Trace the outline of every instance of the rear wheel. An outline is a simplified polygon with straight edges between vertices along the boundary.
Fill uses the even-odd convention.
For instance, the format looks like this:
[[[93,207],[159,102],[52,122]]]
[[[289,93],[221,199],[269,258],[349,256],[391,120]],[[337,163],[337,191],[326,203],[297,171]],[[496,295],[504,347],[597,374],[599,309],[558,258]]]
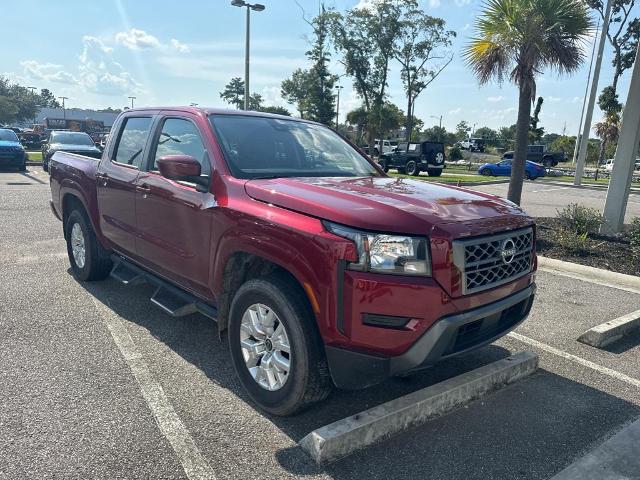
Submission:
[[[416,161],[412,160],[411,160],[406,163],[405,168],[406,174],[413,176],[419,176],[420,170],[418,165]]]
[[[67,252],[74,276],[79,280],[84,281],[100,280],[106,278],[110,271],[112,264],[108,254],[99,243],[91,225],[84,213],[79,210],[73,210],[69,216],[66,225]]]
[[[530,172],[526,171],[525,172],[525,178],[528,180],[532,180],[532,176],[531,176]]]
[[[384,159],[380,159],[378,162],[379,165],[382,170],[386,173],[389,171],[389,168],[386,160]]]
[[[543,162],[542,162],[545,167],[549,168],[553,167],[553,159],[550,157],[545,157],[544,159],[543,157]]]
[[[488,169],[484,169],[482,170],[481,170],[480,174],[484,176],[491,176],[491,171]]]
[[[303,294],[293,281],[283,275],[274,275],[266,278],[250,280],[241,286],[232,302],[229,318],[229,347],[234,367],[244,388],[253,401],[270,414],[283,416],[293,414],[327,397],[331,390],[331,383],[321,340],[314,324],[315,320]]]

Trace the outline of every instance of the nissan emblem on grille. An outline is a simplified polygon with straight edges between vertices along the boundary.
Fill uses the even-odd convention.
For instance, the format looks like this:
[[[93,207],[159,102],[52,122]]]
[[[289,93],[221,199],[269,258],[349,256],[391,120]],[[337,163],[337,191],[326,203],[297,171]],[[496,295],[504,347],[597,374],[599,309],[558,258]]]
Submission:
[[[533,229],[529,227],[524,229],[493,235],[453,241],[453,258],[455,266],[459,269],[462,275],[462,286],[463,294],[473,293],[498,286],[514,280],[530,272],[532,263],[533,241]]]
[[[516,250],[514,241],[510,238],[503,240],[502,244],[501,255],[502,259],[505,264],[510,264],[513,260],[517,252]]]

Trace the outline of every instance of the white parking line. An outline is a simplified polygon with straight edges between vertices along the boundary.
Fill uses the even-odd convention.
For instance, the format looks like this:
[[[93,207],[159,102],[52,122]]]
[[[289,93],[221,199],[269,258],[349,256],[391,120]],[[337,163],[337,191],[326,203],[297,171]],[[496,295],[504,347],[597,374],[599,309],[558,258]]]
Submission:
[[[634,378],[582,358],[563,351],[551,346],[520,334],[513,332],[506,335],[534,347],[561,357],[579,364],[583,366],[636,387],[640,387],[640,380]]]
[[[556,187],[554,188],[549,188],[538,190],[529,191],[528,193],[532,193],[547,192],[557,190],[562,190],[567,188],[569,187]]]
[[[142,356],[139,352],[124,322],[106,305],[92,298],[98,312],[104,321],[122,355],[140,386],[142,394],[155,419],[162,434],[169,442],[176,454],[189,480],[216,480],[215,473],[198,448],[185,425],[183,424],[161,386],[154,378]]]

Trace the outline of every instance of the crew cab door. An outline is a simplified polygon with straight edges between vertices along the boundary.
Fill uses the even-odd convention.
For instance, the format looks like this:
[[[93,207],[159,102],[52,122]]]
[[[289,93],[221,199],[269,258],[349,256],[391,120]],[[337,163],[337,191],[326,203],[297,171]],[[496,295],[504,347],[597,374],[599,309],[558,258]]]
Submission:
[[[185,113],[161,115],[152,137],[148,165],[137,178],[136,212],[139,235],[137,249],[143,263],[149,268],[177,283],[203,296],[210,296],[209,276],[211,228],[213,209],[217,204],[212,193],[199,191],[195,184],[167,179],[158,172],[157,159],[170,155],[189,155],[200,161],[202,174],[211,177],[211,164],[204,140],[205,136],[198,128],[195,117]]]
[[[103,234],[113,245],[114,249],[131,257],[135,257],[137,228],[135,211],[136,207],[136,183],[145,155],[153,118],[152,116],[131,115],[123,117],[116,131],[116,136],[113,143],[109,145],[109,151],[103,157],[96,175],[97,191],[100,219],[100,227]]]

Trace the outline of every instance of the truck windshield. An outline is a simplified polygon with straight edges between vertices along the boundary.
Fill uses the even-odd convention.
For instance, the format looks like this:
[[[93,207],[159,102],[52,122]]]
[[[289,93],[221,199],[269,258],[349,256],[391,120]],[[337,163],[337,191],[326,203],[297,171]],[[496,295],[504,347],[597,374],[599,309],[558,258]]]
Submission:
[[[92,146],[94,143],[90,136],[88,134],[80,132],[60,132],[52,134],[51,143],[63,144]]]
[[[17,142],[19,141],[17,135],[12,130],[4,129],[0,129],[0,141],[4,141]]]
[[[210,115],[210,121],[217,136],[231,172],[237,178],[319,177],[342,176],[346,177],[367,176],[379,176],[378,170],[338,135],[326,127],[299,121],[274,118],[237,115]]]

